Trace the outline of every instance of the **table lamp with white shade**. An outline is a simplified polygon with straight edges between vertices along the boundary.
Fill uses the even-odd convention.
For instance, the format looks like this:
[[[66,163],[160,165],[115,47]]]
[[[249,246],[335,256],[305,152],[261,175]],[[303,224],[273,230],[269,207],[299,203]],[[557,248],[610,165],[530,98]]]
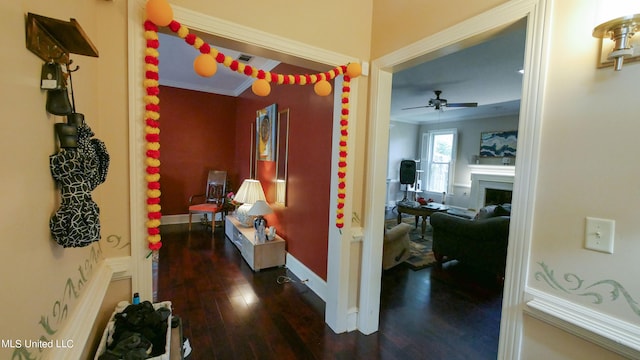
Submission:
[[[267,204],[265,200],[257,200],[250,209],[247,213],[247,215],[256,217],[254,221],[255,233],[255,238],[258,243],[263,243],[267,238],[267,222],[263,215],[269,214],[273,212],[272,208]]]
[[[266,230],[267,226],[267,221],[263,216],[268,214],[273,213],[272,208],[267,204],[265,200],[258,200],[253,205],[247,213],[247,215],[252,216],[256,216],[254,222],[254,226],[257,230],[261,224]]]
[[[253,205],[260,200],[266,201],[266,198],[260,182],[254,179],[245,179],[243,182],[237,192],[234,200],[243,204],[236,211],[236,216],[238,220],[243,226],[248,227],[253,226],[252,217],[248,213]]]

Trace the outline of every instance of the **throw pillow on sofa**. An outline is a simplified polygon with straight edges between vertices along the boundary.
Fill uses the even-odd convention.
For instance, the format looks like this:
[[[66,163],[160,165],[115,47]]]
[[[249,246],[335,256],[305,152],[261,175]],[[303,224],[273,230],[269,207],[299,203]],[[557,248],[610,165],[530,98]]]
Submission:
[[[481,219],[485,219],[500,216],[510,216],[511,208],[511,204],[503,204],[501,205],[489,205],[481,208],[476,216],[475,220]]]

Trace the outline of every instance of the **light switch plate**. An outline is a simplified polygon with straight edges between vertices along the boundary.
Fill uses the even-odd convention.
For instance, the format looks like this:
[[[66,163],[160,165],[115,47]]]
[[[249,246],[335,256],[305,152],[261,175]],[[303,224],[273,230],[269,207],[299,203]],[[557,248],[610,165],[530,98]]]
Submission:
[[[588,249],[612,254],[614,249],[615,220],[613,220],[588,217],[586,219],[585,244],[585,248]]]

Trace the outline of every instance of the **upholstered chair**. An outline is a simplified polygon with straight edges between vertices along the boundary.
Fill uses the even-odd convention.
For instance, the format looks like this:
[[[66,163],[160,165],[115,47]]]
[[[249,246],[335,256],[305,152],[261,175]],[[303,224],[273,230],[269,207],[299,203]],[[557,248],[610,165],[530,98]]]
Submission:
[[[405,223],[401,223],[388,230],[385,230],[384,238],[382,267],[385,270],[389,269],[403,262],[410,257],[410,240],[409,233],[413,228],[413,226]]]

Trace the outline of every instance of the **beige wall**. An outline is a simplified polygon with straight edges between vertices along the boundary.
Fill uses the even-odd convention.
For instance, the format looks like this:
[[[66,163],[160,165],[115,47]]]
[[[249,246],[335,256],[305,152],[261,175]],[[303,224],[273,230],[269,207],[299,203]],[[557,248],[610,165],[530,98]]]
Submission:
[[[640,285],[636,278],[640,268],[637,257],[640,252],[640,244],[637,240],[640,230],[637,220],[637,213],[640,196],[636,182],[640,177],[640,167],[635,165],[638,152],[634,149],[640,129],[637,104],[634,95],[640,75],[640,64],[626,64],[620,72],[615,72],[610,68],[596,70],[595,59],[597,40],[591,37],[595,7],[593,1],[557,1],[553,9],[555,17],[562,20],[553,23],[548,78],[542,129],[541,158],[536,204],[529,284],[533,287],[579,303],[583,305],[639,325],[640,315],[634,313],[624,300],[610,301],[608,293],[612,288],[607,285],[589,289],[606,296],[603,304],[593,304],[591,296],[575,296],[587,291],[586,286],[601,280],[615,280],[625,288],[636,301],[640,300]],[[585,221],[586,216],[616,220],[616,233],[614,255],[584,250]],[[562,283],[564,274],[574,274],[585,281],[584,285],[569,294],[552,290],[544,281],[536,280],[536,273],[542,270],[539,262],[544,262]]]
[[[408,0],[410,1],[373,0],[373,8],[372,47],[371,58],[375,59],[393,51],[401,48],[456,24],[506,2],[506,0],[492,0],[472,1],[464,0],[430,1]]]
[[[0,38],[5,50],[0,58],[0,75],[3,80],[2,101],[3,119],[0,123],[0,132],[6,135],[0,143],[2,176],[0,213],[2,217],[0,228],[3,240],[0,246],[0,270],[2,274],[1,317],[12,325],[0,328],[0,340],[54,338],[67,324],[67,320],[77,305],[85,287],[105,255],[129,255],[129,247],[119,249],[104,240],[86,248],[64,249],[50,238],[48,221],[59,205],[59,195],[49,171],[49,156],[58,151],[52,124],[63,121],[61,117],[49,115],[45,110],[46,93],[40,89],[40,71],[43,61],[25,48],[25,15],[29,12],[64,20],[76,18],[100,51],[100,59],[73,55],[74,64],[81,68],[73,75],[76,105],[98,137],[105,142],[111,157],[111,164],[106,182],[98,187],[93,195],[101,210],[103,240],[111,235],[110,239],[120,238],[119,246],[128,243],[128,169],[126,101],[126,51],[125,4],[121,2],[87,1],[47,1],[26,0],[1,3],[2,20]],[[0,346],[0,358],[8,358],[14,353],[14,349]],[[37,349],[26,350],[37,355]]]
[[[103,246],[106,257],[130,255],[130,247],[125,245],[131,243],[129,224],[129,142],[128,129],[129,123],[128,112],[127,51],[126,46],[127,36],[126,1],[94,1],[90,3],[95,5],[95,21],[96,31],[92,39],[100,51],[99,67],[92,84],[96,98],[96,115],[98,123],[94,128],[95,133],[106,141],[110,150],[111,160],[108,184],[97,189],[99,195],[104,204],[102,208],[101,219],[104,227],[103,236],[116,235],[108,239],[120,244]]]
[[[83,277],[90,281],[91,273],[80,269],[88,266],[94,269],[103,258],[130,255],[129,182],[129,139],[127,59],[127,1],[98,1],[64,0],[53,2],[37,0],[24,0],[16,2],[3,2],[0,7],[3,16],[0,37],[6,50],[0,60],[4,89],[2,99],[4,118],[0,123],[0,130],[6,137],[0,142],[2,174],[1,234],[4,240],[0,248],[0,273],[4,274],[2,281],[2,320],[13,325],[0,329],[0,340],[53,338],[39,322],[44,318],[50,329],[58,333],[67,323],[68,316],[73,313],[82,293],[79,284]],[[102,237],[101,246],[73,249],[63,249],[52,241],[49,234],[48,220],[58,206],[59,194],[49,173],[48,156],[58,151],[52,125],[65,119],[47,114],[45,107],[46,93],[39,89],[41,60],[25,48],[24,18],[27,11],[63,20],[76,18],[101,53],[98,59],[75,55],[71,57],[81,69],[73,75],[77,109],[85,115],[96,136],[106,143],[111,159],[107,181],[92,194],[101,209]],[[367,0],[345,2],[337,0],[305,3],[248,1],[242,4],[196,0],[171,2],[172,4],[196,10],[274,34],[352,57],[368,59],[370,48],[371,3]],[[366,97],[367,80],[357,82],[359,93],[357,112],[361,116],[352,120],[353,128],[365,129]],[[110,302],[131,297],[127,286],[111,286],[106,297]],[[354,152],[362,154],[364,134],[353,131],[357,139]],[[0,348],[0,358],[10,358],[14,349]],[[77,293],[69,292],[68,282],[76,284]],[[353,171],[363,176],[362,166],[357,164]],[[362,196],[359,192],[353,197],[357,203]],[[64,314],[58,306],[66,308]]]
[[[607,360],[622,359],[619,355],[611,352],[585,340],[576,337],[558,328],[549,325],[537,319],[525,315],[524,320],[524,336],[525,340],[522,349],[522,360],[537,360],[541,359],[564,360],[586,359],[601,360]]]
[[[111,282],[107,291],[107,295],[104,298],[95,322],[91,330],[87,344],[82,354],[81,359],[93,359],[100,344],[105,327],[113,314],[116,307],[120,302],[133,296],[131,292],[131,283],[130,279],[122,279],[120,280],[115,280]]]
[[[242,2],[226,1],[218,1],[214,3],[203,0],[174,0],[171,4],[190,9],[256,29],[321,48],[364,59],[369,58],[372,4],[370,0],[359,0],[349,1],[331,0],[298,2],[286,0],[261,1],[251,0]]]
[[[540,164],[533,228],[533,236],[528,285],[539,290],[589,308],[614,319],[619,319],[636,325],[640,324],[640,315],[632,302],[640,301],[640,285],[636,279],[640,269],[637,257],[640,252],[640,244],[637,240],[640,233],[637,217],[640,195],[637,184],[640,173],[636,158],[638,152],[634,149],[640,129],[637,105],[634,94],[640,74],[640,64],[626,64],[621,72],[614,72],[612,68],[596,69],[597,40],[591,37],[596,8],[596,0],[554,1],[548,74],[542,120]],[[585,221],[586,216],[615,220],[615,247],[613,255],[584,249]],[[540,349],[539,339],[549,338],[547,326],[537,324],[526,327],[525,352],[532,358],[542,358],[548,350]],[[628,302],[621,296],[617,299],[612,299],[613,290],[626,290],[631,298]],[[579,358],[603,359],[599,352],[588,352]],[[556,290],[546,282],[552,278],[567,291]],[[561,350],[555,358],[571,358],[571,352]],[[595,303],[595,297],[587,293],[602,295],[603,303]],[[542,263],[556,275],[552,276],[543,270]]]

